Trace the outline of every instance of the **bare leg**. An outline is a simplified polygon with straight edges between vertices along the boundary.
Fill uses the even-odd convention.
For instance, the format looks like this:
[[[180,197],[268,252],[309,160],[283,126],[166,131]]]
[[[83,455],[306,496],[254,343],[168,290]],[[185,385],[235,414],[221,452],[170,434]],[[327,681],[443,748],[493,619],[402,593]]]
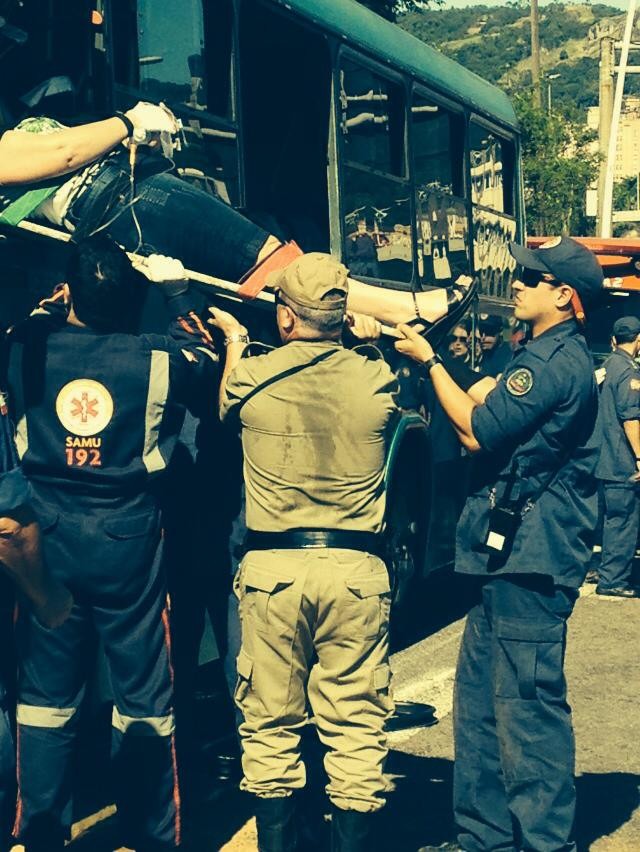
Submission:
[[[350,278],[347,305],[349,309],[355,312],[372,316],[385,324],[394,325],[401,322],[406,322],[416,317],[414,298],[410,292],[391,290],[375,286]],[[447,314],[447,292],[440,288],[430,291],[416,293],[416,300],[421,318],[432,324]],[[274,252],[281,244],[277,238],[270,234],[257,255],[257,263],[261,262]]]
[[[278,248],[282,244],[274,235],[270,235],[262,246],[257,256],[256,261],[258,264]]]
[[[394,325],[401,322],[406,322],[416,316],[415,306],[413,296],[410,292],[390,290],[366,284],[357,280],[350,278],[347,305],[350,310],[374,316],[383,323]],[[447,314],[447,293],[443,288],[430,291],[417,293],[416,297],[421,318],[433,323]]]

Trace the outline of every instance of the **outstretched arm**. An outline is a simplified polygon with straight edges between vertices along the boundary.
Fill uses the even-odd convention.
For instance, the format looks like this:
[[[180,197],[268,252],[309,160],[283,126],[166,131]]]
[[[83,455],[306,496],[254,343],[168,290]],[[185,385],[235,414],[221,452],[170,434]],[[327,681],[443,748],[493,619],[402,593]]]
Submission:
[[[439,363],[432,367],[429,375],[438,399],[454,428],[462,445],[470,452],[476,452],[481,449],[472,428],[472,414],[477,404],[475,399],[456,384],[443,365]],[[403,335],[403,339],[395,343],[396,350],[423,364],[434,357],[433,348],[415,329],[405,325],[399,325],[398,329]]]
[[[76,127],[63,129],[54,133],[30,133],[18,131],[7,131],[0,139],[0,183],[5,185],[29,183],[70,173],[94,161],[110,151],[129,136],[126,124],[117,116],[105,120]]]
[[[77,127],[65,128],[49,133],[35,133],[9,130],[0,137],[0,184],[18,184],[34,182],[70,173],[97,160],[130,136],[130,130],[140,131],[142,135],[163,132],[174,134],[179,129],[175,117],[163,107],[143,102],[139,103],[125,114],[126,118],[117,116]]]
[[[226,355],[224,369],[221,379],[219,391],[219,404],[221,409],[226,395],[227,382],[230,375],[240,361],[247,344],[247,331],[233,315],[217,308],[209,307],[211,315],[209,323],[220,330],[225,336]]]

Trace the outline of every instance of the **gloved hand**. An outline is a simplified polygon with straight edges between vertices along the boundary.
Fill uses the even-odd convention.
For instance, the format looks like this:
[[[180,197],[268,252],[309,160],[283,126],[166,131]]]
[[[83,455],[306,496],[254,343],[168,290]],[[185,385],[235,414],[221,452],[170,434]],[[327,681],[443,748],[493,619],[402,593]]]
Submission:
[[[143,144],[151,139],[153,134],[166,133],[173,135],[178,132],[179,126],[176,118],[170,110],[162,104],[158,105],[146,102],[138,102],[132,109],[126,112],[126,116],[131,120],[134,126],[134,136],[133,141],[139,144]]]
[[[381,337],[382,331],[380,322],[373,317],[363,314],[347,311],[345,319],[350,332],[355,338],[365,341],[377,341]]]
[[[132,264],[135,269],[140,272],[152,283],[160,287],[166,298],[170,298],[188,292],[188,279],[183,265],[180,260],[157,254],[153,254],[147,257],[135,256],[132,260]]]

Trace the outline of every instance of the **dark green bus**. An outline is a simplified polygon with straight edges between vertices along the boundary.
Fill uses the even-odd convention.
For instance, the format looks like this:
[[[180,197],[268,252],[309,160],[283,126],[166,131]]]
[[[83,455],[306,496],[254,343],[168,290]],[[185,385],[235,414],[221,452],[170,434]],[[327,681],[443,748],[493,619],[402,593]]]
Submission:
[[[328,251],[342,258],[355,276],[395,289],[419,290],[471,271],[481,278],[480,310],[504,311],[508,297],[512,266],[507,245],[524,232],[517,119],[506,94],[352,0],[0,0],[0,12],[11,25],[0,29],[0,107],[6,127],[28,110],[83,121],[128,107],[139,99],[165,102],[183,122],[183,143],[174,160],[180,173],[275,233],[296,239],[303,249]],[[424,562],[427,517],[431,519],[426,570],[451,559],[451,505],[445,495],[447,484],[429,462],[428,434],[422,417],[410,409],[400,426],[389,460],[390,520],[398,563]],[[57,248],[40,239],[35,253],[32,235],[6,232],[1,242],[5,322],[26,308],[24,295],[52,277]],[[416,373],[409,366],[397,362],[407,409],[418,406]]]

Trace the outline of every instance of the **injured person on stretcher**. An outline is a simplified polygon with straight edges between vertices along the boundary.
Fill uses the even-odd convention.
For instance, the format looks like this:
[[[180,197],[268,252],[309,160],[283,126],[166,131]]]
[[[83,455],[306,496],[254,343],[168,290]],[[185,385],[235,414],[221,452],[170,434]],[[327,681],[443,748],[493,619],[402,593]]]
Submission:
[[[103,230],[128,251],[144,254],[158,253],[179,258],[190,269],[241,284],[239,293],[249,300],[265,287],[267,274],[285,266],[303,252],[294,242],[284,243],[240,214],[233,207],[173,174],[173,161],[159,152],[160,135],[166,140],[180,130],[174,116],[164,107],[141,102],[130,110],[101,121],[68,128],[49,118],[30,118],[0,135],[0,224],[16,225],[25,218],[44,219],[80,237]],[[415,293],[386,289],[350,279],[348,307],[352,311],[376,317],[379,321],[392,325],[418,318],[426,328],[454,313],[459,315],[471,299],[471,278],[461,277],[453,286]]]

